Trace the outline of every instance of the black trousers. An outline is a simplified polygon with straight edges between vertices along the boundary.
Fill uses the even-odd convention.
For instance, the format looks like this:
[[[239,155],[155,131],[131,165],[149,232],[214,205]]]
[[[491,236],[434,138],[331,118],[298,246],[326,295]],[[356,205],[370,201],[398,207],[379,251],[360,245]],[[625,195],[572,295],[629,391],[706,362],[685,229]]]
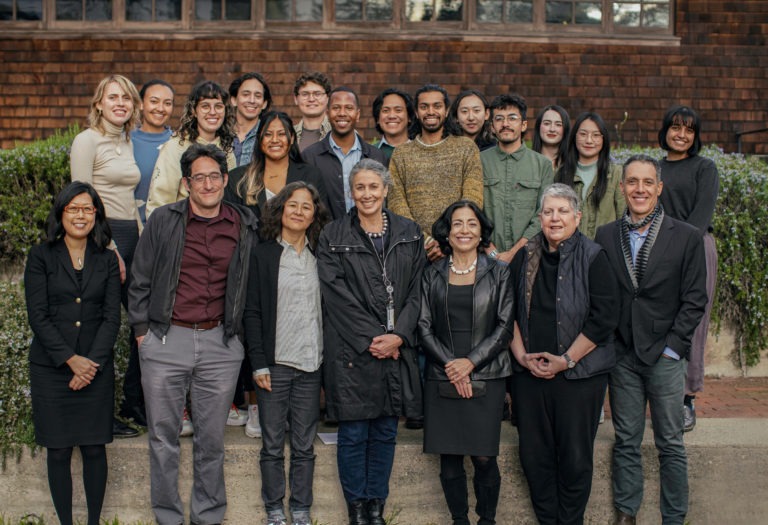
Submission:
[[[552,379],[539,379],[527,372],[517,376],[514,383],[515,392],[513,398],[517,413],[521,463],[528,482],[533,508],[541,525],[582,524],[585,510],[591,491],[594,442],[609,374],[601,374],[590,378],[578,380],[567,380],[560,373]]]

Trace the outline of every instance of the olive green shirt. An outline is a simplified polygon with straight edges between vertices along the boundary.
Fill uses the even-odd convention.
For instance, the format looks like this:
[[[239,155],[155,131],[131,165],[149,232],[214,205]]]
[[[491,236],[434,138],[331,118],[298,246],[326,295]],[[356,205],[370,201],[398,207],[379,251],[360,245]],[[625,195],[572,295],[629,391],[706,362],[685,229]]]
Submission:
[[[598,227],[612,222],[621,218],[626,208],[625,200],[620,188],[622,169],[621,165],[611,164],[608,173],[607,191],[596,208],[591,201],[591,196],[597,180],[596,176],[586,193],[586,197],[582,203],[582,215],[579,230],[590,239],[594,239]],[[574,176],[574,188],[579,196],[584,195],[583,188],[584,184],[578,174]]]
[[[484,184],[484,210],[495,226],[491,239],[499,252],[507,251],[522,238],[530,239],[542,229],[537,214],[543,190],[554,182],[554,174],[551,160],[544,156],[528,148],[524,144],[511,155],[504,152],[497,146],[481,152]]]

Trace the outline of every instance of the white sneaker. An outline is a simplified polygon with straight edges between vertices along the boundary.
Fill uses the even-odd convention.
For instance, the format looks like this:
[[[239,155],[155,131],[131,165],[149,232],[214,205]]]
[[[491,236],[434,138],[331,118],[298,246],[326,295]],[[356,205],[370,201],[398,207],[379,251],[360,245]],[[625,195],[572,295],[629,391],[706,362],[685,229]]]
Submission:
[[[248,413],[247,422],[245,426],[245,432],[246,436],[253,438],[261,438],[262,433],[259,421],[258,412],[258,405],[254,404],[248,406]]]
[[[194,428],[188,412],[185,406],[183,413],[182,428],[181,427],[180,437],[186,437],[194,435]]]
[[[229,426],[241,426],[245,425],[248,419],[248,415],[239,410],[235,404],[232,404],[229,410],[228,416],[226,424]]]

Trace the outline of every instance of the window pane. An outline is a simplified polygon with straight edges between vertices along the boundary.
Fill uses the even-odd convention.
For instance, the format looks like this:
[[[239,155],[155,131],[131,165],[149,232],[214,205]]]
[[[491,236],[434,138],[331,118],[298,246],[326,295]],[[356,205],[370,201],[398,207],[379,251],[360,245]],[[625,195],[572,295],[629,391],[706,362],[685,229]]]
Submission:
[[[510,0],[507,5],[507,13],[506,22],[519,23],[529,23],[533,21],[533,0]]]
[[[366,20],[391,20],[393,16],[393,9],[392,0],[367,0],[366,5]]]
[[[434,7],[431,0],[407,0],[406,5],[406,19],[411,22],[422,21],[428,21],[432,19],[434,11]]]
[[[251,0],[226,0],[226,20],[250,20],[251,16]]]
[[[502,21],[502,13],[503,7],[502,0],[478,0],[477,7],[477,22],[483,22],[498,23]]]
[[[13,0],[0,0],[0,20],[13,20]]]
[[[82,2],[79,0],[56,0],[56,16],[57,20],[67,21],[74,20],[82,20]]]
[[[639,27],[641,6],[639,3],[616,3],[614,6],[614,24],[627,27]]]
[[[16,7],[17,7],[16,20],[20,21],[24,20],[29,21],[37,21],[42,20],[42,0],[18,0]]]
[[[85,6],[86,14],[86,20],[93,21],[97,21],[112,20],[112,4],[111,0],[86,0]]]
[[[569,2],[547,1],[546,6],[546,23],[569,24],[572,20],[572,9],[573,5]]]
[[[291,19],[291,0],[267,0],[266,5],[266,19],[278,21],[284,20],[286,21]]]
[[[363,7],[361,0],[336,0],[335,11],[336,20],[346,21],[353,20],[362,20]]]
[[[152,0],[126,0],[126,20],[131,21],[152,21]]]
[[[322,0],[294,0],[296,4],[296,10],[295,21],[322,21]]]
[[[155,7],[156,13],[156,21],[176,21],[181,20],[181,8],[182,0],[168,0],[159,2]]]
[[[195,0],[195,18],[198,20],[221,20],[221,15],[222,5],[221,0]]]
[[[430,21],[435,20],[442,21],[461,20],[463,15],[463,0],[406,0],[406,19],[413,22],[422,21]]]
[[[645,4],[643,11],[642,23],[644,27],[667,28],[670,26],[669,13],[669,4],[665,3],[660,3],[656,4]]]
[[[602,20],[601,3],[584,3],[580,2],[576,4],[575,17],[575,23],[580,24],[600,24]]]
[[[451,20],[462,20],[463,14],[463,0],[435,0],[438,8],[438,20],[444,21]]]

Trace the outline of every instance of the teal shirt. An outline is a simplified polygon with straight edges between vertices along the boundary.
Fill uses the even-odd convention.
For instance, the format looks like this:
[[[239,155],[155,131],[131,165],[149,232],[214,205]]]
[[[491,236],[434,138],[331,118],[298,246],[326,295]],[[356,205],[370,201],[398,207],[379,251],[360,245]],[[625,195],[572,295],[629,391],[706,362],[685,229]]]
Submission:
[[[541,230],[538,214],[539,203],[544,189],[554,182],[554,174],[551,160],[523,145],[512,154],[505,153],[497,146],[481,152],[484,184],[484,210],[495,226],[491,239],[499,251],[507,251],[522,238],[530,239]]]

